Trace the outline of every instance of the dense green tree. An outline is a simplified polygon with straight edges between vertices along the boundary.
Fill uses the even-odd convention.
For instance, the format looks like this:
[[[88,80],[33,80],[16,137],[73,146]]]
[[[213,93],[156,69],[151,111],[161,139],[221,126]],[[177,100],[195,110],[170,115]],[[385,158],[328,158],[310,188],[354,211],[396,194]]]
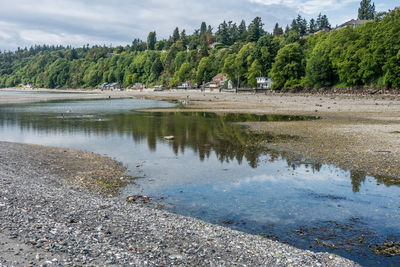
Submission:
[[[320,13],[317,18],[316,23],[318,32],[319,30],[323,30],[330,27],[330,24],[327,16]]]
[[[210,58],[208,57],[203,57],[200,62],[196,72],[196,82],[200,85],[209,81],[212,77],[212,62]]]
[[[317,25],[315,19],[312,18],[309,23],[308,26],[308,32],[311,34],[315,33],[316,31],[317,33],[318,28],[317,30]]]
[[[263,28],[264,24],[262,23],[262,19],[259,17],[255,17],[252,22],[249,26],[248,29],[248,39],[246,39],[250,42],[257,42],[260,37],[265,33]]]
[[[279,48],[278,44],[274,41],[274,37],[269,34],[265,34],[267,35],[262,36],[255,45],[252,52],[253,59],[257,59],[258,63],[261,66],[261,70],[264,75],[268,74],[271,68],[273,62],[279,49]]]
[[[333,85],[336,81],[335,75],[333,71],[332,65],[329,59],[329,55],[327,49],[326,50],[327,44],[324,42],[320,42],[314,49],[311,54],[310,58],[307,63],[306,70],[306,77],[312,84],[317,87],[324,87]]]
[[[183,29],[180,35],[180,40],[181,40],[184,47],[187,47],[188,43],[188,39],[186,33],[185,29],[184,31]]]
[[[180,40],[180,36],[179,29],[177,26],[173,32],[172,39],[173,43],[178,42],[176,41]]]
[[[235,59],[234,67],[236,68],[236,74],[240,79],[241,83],[247,84],[247,74],[248,70],[252,63],[254,59],[253,56],[253,50],[255,45],[256,44],[251,42],[246,44],[240,49],[240,50],[236,56]]]
[[[238,33],[240,41],[246,41],[247,39],[247,31],[246,22],[243,20],[242,20],[238,27]]]
[[[217,41],[226,45],[231,45],[233,44],[232,31],[232,23],[230,20],[227,24],[225,20],[224,22],[220,24],[216,33],[216,37]]]
[[[145,50],[143,48],[143,42],[139,39],[134,39],[132,43],[132,48],[131,46],[132,51],[141,51]]]
[[[256,87],[257,83],[257,77],[263,76],[262,69],[262,67],[258,60],[256,60],[258,59],[254,60],[249,69],[247,76],[248,84],[254,87]]]
[[[168,43],[164,40],[160,40],[162,41],[157,41],[155,44],[155,50],[160,51],[161,51],[166,47],[166,43]]]
[[[151,69],[151,74],[153,78],[153,80],[157,79],[159,77],[163,70],[163,65],[159,57],[157,57],[155,61],[153,63]]]
[[[360,7],[358,10],[358,19],[363,20],[370,20],[374,19],[376,13],[375,8],[375,3],[371,4],[371,0],[362,0],[360,3]]]
[[[176,73],[175,76],[178,80],[180,82],[184,82],[188,80],[193,78],[194,74],[194,70],[190,63],[186,62],[182,64],[180,68]]]
[[[235,65],[235,58],[236,58],[234,54],[232,54],[225,58],[224,65],[222,71],[224,73],[228,75],[229,79],[235,82],[236,84],[236,82],[239,77],[239,72]]]
[[[280,24],[276,23],[273,31],[273,35],[275,36],[279,36],[283,34],[283,29],[278,25]]]
[[[300,86],[302,77],[304,77],[305,72],[305,68],[303,62],[303,52],[302,48],[300,44],[296,42],[296,43],[289,44],[282,48],[278,53],[275,61],[272,66],[271,73],[272,79],[274,82],[273,89],[294,88]]]
[[[222,71],[236,84],[254,86],[254,77],[270,73],[275,83],[274,88],[293,88],[301,85],[314,87],[327,86],[368,86],[400,88],[400,12],[391,12],[380,16],[354,29],[350,27],[311,35],[306,38],[301,38],[299,33],[304,33],[304,25],[308,23],[300,16],[295,17],[293,30],[285,30],[285,34],[266,34],[262,29],[261,20],[253,22],[248,32],[244,20],[238,26],[231,21],[221,23],[214,36],[210,26],[195,30],[193,34],[187,36],[184,30],[174,38],[152,42],[152,32],[147,43],[135,38],[131,46],[110,47],[85,45],[78,48],[44,45],[18,49],[14,52],[0,52],[0,87],[17,86],[21,84],[33,83],[38,87],[62,88],[95,87],[104,82],[120,82],[125,88],[137,82],[143,82],[150,86],[155,84],[176,85],[188,79],[195,79],[200,85]],[[320,14],[316,20],[310,20],[307,32],[312,33],[329,25],[328,17]],[[210,50],[209,46],[215,39],[223,42],[225,46]],[[263,33],[255,38],[258,42],[249,42],[250,37],[254,36],[257,28]]]
[[[200,36],[201,36],[205,34],[207,30],[207,26],[206,22],[202,22],[200,28]]]
[[[155,45],[157,41],[156,36],[156,32],[154,31],[155,32],[151,32],[148,34],[147,41],[147,49],[150,50],[155,50]]]

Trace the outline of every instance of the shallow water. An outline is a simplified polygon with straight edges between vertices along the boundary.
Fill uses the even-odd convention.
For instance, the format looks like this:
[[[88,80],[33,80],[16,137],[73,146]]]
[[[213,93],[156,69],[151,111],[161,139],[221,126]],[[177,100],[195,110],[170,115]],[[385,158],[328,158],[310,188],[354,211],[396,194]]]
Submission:
[[[233,122],[252,121],[306,120],[315,118],[302,117],[229,114],[220,117],[212,113],[156,113],[136,112],[134,109],[172,107],[170,103],[148,100],[125,99],[121,100],[108,100],[57,102],[8,106],[0,106],[0,140],[60,146],[86,150],[114,157],[128,167],[130,174],[140,178],[122,190],[122,197],[137,194],[148,194],[156,200],[154,205],[178,213],[247,232],[264,236],[316,251],[330,251],[367,265],[381,265],[400,264],[399,257],[389,258],[373,254],[367,246],[400,238],[400,185],[389,177],[370,177],[361,172],[342,170],[333,166],[296,161],[287,154],[263,149],[258,143],[266,139],[271,142],[282,139],[288,142],[299,137],[289,136],[255,135]],[[163,136],[175,136],[174,141],[165,141]]]
[[[80,94],[83,92],[72,92],[56,91],[54,90],[50,91],[46,91],[34,90],[30,91],[20,90],[22,91],[14,90],[7,90],[1,89],[0,91],[0,95],[27,95],[54,94]],[[84,94],[90,94],[90,92],[84,92]]]

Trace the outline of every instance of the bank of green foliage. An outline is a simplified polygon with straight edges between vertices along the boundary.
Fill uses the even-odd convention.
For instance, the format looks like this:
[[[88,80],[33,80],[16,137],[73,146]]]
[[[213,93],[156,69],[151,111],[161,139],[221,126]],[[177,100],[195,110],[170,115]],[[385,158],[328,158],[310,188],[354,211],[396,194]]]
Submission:
[[[111,48],[98,46],[77,48],[65,47],[36,46],[29,49],[19,49],[15,52],[5,52],[0,54],[0,87],[9,87],[32,83],[37,87],[58,88],[92,88],[103,83],[119,82],[123,87],[129,87],[138,82],[150,85],[176,86],[188,80],[193,80],[200,85],[211,80],[217,73],[225,73],[235,86],[239,81],[241,86],[256,86],[255,79],[258,75],[271,76],[274,82],[273,89],[305,87],[352,86],[372,85],[378,87],[385,86],[400,89],[400,11],[387,14],[380,14],[374,19],[354,29],[350,27],[324,32],[314,33],[328,24],[326,16],[311,20],[309,24],[299,16],[284,32],[277,24],[273,34],[265,32],[260,18],[255,18],[248,28],[243,20],[239,25],[231,22],[223,22],[214,34],[212,28],[204,23],[191,36],[176,28],[169,40],[156,41],[156,32],[150,33],[146,43],[136,38],[130,46]],[[209,45],[216,42],[221,43],[212,50]]]

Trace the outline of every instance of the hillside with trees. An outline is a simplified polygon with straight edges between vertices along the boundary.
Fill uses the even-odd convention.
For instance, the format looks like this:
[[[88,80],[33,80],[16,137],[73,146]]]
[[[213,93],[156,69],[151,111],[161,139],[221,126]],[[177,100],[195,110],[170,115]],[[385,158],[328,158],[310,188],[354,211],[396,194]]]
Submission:
[[[348,26],[332,29],[327,16],[321,14],[316,18],[309,21],[299,15],[284,30],[279,24],[275,25],[272,33],[265,32],[261,18],[257,17],[247,26],[244,20],[239,23],[223,21],[215,30],[204,22],[191,35],[176,27],[168,39],[158,40],[156,31],[149,32],[146,42],[135,38],[132,44],[124,47],[86,46],[79,48],[56,46],[39,46],[0,53],[0,87],[10,87],[31,83],[37,87],[56,88],[94,88],[100,84],[118,82],[125,88],[140,82],[148,86],[159,85],[174,87],[188,80],[193,80],[200,85],[209,81],[220,72],[226,74],[235,86],[256,86],[256,76],[270,76],[274,82],[273,89],[289,89],[303,87],[347,87],[367,85],[377,87],[400,88],[400,11],[375,14],[375,7],[369,0],[362,0],[360,7],[358,17],[369,21],[357,27]]]

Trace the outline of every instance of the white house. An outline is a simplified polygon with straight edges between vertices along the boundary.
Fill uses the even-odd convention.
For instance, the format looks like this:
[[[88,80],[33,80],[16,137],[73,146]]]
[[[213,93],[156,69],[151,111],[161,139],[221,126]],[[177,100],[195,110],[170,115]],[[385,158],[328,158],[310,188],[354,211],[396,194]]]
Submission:
[[[265,77],[259,77],[255,78],[257,79],[257,88],[266,89],[270,89],[272,87],[273,81],[272,82],[271,78]]]

